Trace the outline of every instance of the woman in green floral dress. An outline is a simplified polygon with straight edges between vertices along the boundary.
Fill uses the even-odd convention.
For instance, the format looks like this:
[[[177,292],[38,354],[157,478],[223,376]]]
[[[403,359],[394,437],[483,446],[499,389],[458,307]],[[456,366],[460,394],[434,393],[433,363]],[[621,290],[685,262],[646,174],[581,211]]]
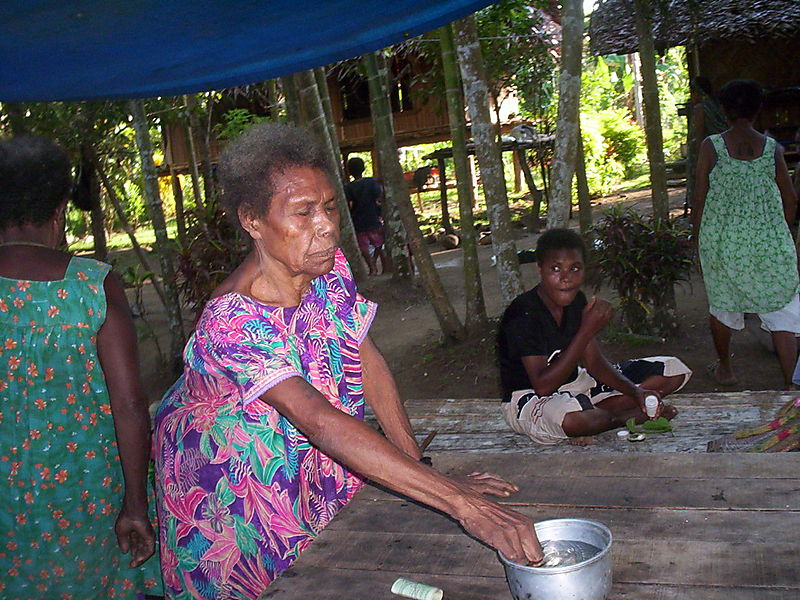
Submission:
[[[0,598],[18,600],[49,599],[82,600],[106,598],[131,599],[161,592],[158,560],[153,558],[155,535],[149,518],[145,484],[150,446],[149,420],[138,376],[135,332],[123,288],[106,263],[74,257],[56,249],[64,235],[66,200],[71,184],[69,162],[60,147],[41,137],[23,137],[0,141],[0,485],[3,501],[0,510]]]
[[[728,131],[704,139],[698,161],[693,216],[695,238],[698,242],[702,271],[709,301],[711,330],[718,361],[709,366],[711,375],[721,384],[734,384],[735,380],[730,360],[731,330],[744,328],[744,313],[758,313],[763,327],[771,333],[786,385],[791,385],[792,374],[797,357],[796,335],[800,334],[800,308],[797,254],[789,228],[796,216],[797,200],[781,148],[776,141],[753,129],[753,121],[762,103],[763,93],[759,84],[749,80],[735,80],[723,87],[719,98],[730,124]]]

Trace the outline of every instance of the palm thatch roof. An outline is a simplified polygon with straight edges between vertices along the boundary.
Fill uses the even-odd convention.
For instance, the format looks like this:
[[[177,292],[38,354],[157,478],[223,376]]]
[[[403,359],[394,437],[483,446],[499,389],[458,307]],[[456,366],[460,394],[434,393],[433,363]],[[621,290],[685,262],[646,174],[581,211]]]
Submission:
[[[656,49],[661,50],[675,46],[693,44],[700,46],[712,41],[725,40],[735,40],[753,43],[763,39],[800,38],[800,0],[650,0],[654,6],[654,34]],[[591,15],[589,31],[592,51],[595,55],[626,54],[637,51],[638,47],[631,0],[601,0]]]

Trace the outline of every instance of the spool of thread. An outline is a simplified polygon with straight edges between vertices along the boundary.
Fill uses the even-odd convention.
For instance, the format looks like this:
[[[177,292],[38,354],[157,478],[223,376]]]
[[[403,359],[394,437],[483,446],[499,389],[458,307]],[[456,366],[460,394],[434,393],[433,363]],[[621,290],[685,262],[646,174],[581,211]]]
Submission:
[[[415,600],[442,600],[444,591],[439,588],[403,578],[399,578],[392,584],[391,591],[394,594]]]
[[[645,403],[646,413],[649,418],[654,418],[657,412],[659,401],[656,395],[648,395],[645,399]]]

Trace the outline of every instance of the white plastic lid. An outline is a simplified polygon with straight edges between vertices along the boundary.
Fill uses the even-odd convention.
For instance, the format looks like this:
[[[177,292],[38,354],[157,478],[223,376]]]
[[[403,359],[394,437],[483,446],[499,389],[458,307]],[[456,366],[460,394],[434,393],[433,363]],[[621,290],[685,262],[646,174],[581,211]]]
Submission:
[[[629,431],[625,429],[620,429],[622,430],[617,431],[617,436],[621,438],[624,438],[628,436],[629,435]]]

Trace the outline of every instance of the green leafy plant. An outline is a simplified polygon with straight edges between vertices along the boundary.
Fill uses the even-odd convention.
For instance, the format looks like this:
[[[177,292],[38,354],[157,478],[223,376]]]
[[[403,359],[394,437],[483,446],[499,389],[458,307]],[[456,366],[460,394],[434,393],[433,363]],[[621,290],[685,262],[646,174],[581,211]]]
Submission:
[[[209,207],[195,209],[187,214],[187,241],[185,245],[178,248],[177,258],[178,278],[178,289],[184,299],[198,316],[214,290],[243,260],[248,251],[248,245],[245,240],[243,232],[228,219],[216,203]]]
[[[261,117],[252,113],[248,109],[238,108],[224,112],[222,116],[222,122],[214,126],[214,130],[218,138],[224,140],[230,140],[236,137],[254,125],[271,120],[267,117]]]
[[[137,316],[142,316],[146,312],[143,300],[143,287],[147,280],[155,275],[152,271],[146,271],[138,264],[128,266],[121,275],[123,281],[126,286],[133,288],[134,292],[134,307],[137,312]]]
[[[596,287],[608,282],[617,292],[623,321],[630,331],[637,334],[666,336],[677,329],[677,319],[674,313],[674,284],[688,280],[693,261],[693,252],[688,229],[682,221],[676,220],[665,221],[645,218],[630,210],[611,209],[591,231],[595,244],[592,250],[592,259],[597,269]]]

